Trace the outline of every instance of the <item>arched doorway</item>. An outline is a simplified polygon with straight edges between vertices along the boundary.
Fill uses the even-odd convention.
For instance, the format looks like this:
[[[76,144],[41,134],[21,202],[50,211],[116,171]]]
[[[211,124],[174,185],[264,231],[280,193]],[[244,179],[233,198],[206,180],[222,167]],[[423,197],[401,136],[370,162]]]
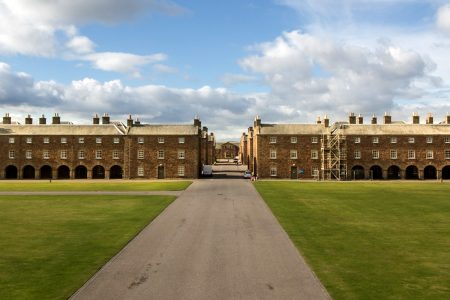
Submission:
[[[378,180],[383,179],[382,170],[381,166],[375,165],[370,168],[370,173],[371,179],[376,180]]]
[[[17,179],[18,177],[18,172],[17,167],[13,165],[10,165],[5,168],[5,178],[8,179]]]
[[[165,172],[164,167],[163,165],[159,165],[158,167],[158,171],[157,178],[160,179],[164,179],[165,177]]]
[[[23,173],[22,178],[25,179],[35,179],[35,168],[32,166],[28,165],[23,168]]]
[[[57,171],[57,178],[60,179],[70,179],[70,170],[68,166],[63,165],[59,167]]]
[[[417,179],[419,178],[418,169],[416,166],[412,165],[410,166],[408,166],[405,171],[405,179]]]
[[[87,179],[87,168],[84,166],[80,165],[75,168],[75,179]]]
[[[121,166],[115,165],[111,167],[110,172],[110,179],[122,179],[123,173]]]
[[[450,166],[445,166],[442,170],[442,179],[450,179]]]
[[[437,179],[437,171],[435,167],[430,165],[424,168],[424,179]]]
[[[351,178],[356,180],[360,180],[365,178],[364,169],[362,166],[357,165],[357,166],[352,167],[351,172]]]
[[[94,167],[92,171],[92,178],[95,179],[104,179],[105,177],[105,171],[104,167],[98,165]]]
[[[52,168],[50,166],[46,165],[45,165],[40,168],[40,179],[51,179],[52,177]]]
[[[397,166],[393,165],[388,168],[388,172],[387,177],[392,180],[395,179],[400,179],[400,168]]]

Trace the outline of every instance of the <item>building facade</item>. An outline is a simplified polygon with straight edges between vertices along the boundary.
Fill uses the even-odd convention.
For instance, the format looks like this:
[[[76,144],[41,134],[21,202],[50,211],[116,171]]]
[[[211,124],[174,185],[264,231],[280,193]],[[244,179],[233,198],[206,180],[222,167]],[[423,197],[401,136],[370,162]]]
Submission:
[[[215,155],[217,159],[233,159],[239,156],[240,143],[232,142],[226,142],[224,143],[216,143],[216,153]]]
[[[255,120],[254,126],[249,128],[247,132],[242,135],[240,145],[240,156],[242,160],[255,175],[261,178],[322,179],[352,180],[359,179],[450,179],[450,116],[438,124],[434,124],[432,115],[428,115],[425,122],[421,124],[419,116],[415,113],[410,124],[401,121],[394,122],[390,115],[386,114],[381,125],[374,115],[369,124],[364,124],[363,117],[350,114],[348,122],[337,122],[332,125],[327,117],[322,120],[318,120],[316,124],[263,124],[258,116]]]
[[[59,115],[53,116],[51,125],[47,123],[43,115],[39,120],[39,124],[35,124],[29,115],[25,120],[25,124],[13,123],[10,116],[6,114],[0,127],[0,179],[124,179],[140,178],[145,179],[182,178],[195,178],[199,176],[202,165],[208,163],[211,157],[206,154],[214,152],[214,135],[207,135],[207,127],[201,127],[201,121],[197,117],[192,125],[151,125],[133,121],[130,116],[126,125],[120,122],[111,122],[109,117],[106,113],[101,119],[96,115],[93,119],[93,123],[89,125],[77,125],[61,122]]]

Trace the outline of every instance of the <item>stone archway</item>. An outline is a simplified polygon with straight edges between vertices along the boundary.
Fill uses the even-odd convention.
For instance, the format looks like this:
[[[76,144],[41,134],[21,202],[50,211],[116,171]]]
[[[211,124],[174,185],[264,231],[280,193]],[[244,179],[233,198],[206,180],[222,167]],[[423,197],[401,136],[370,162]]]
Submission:
[[[70,168],[68,166],[62,165],[57,169],[57,178],[60,179],[70,179]]]
[[[85,166],[81,165],[80,165],[75,168],[75,179],[87,179],[87,168]]]
[[[371,179],[375,180],[379,180],[383,179],[382,168],[379,166],[377,165],[375,165],[371,167],[370,170]]]
[[[419,179],[419,174],[417,166],[411,165],[407,167],[405,171],[405,179]]]
[[[94,167],[92,171],[92,179],[105,179],[105,170],[103,166],[98,165]]]
[[[393,180],[400,179],[400,168],[398,166],[394,165],[393,165],[389,167],[387,171],[387,179],[389,179]]]
[[[18,177],[18,171],[17,167],[13,165],[10,165],[5,168],[5,178],[8,179],[17,179]]]
[[[110,172],[110,179],[122,179],[123,177],[123,172],[122,167],[118,165],[115,165],[111,167]]]
[[[49,165],[45,165],[40,168],[40,179],[51,179],[52,177],[52,169]]]
[[[351,178],[356,180],[360,180],[365,178],[365,172],[363,167],[359,165],[355,165],[357,166],[353,166],[351,170]]]
[[[445,166],[442,170],[442,179],[450,179],[450,166]]]
[[[431,165],[424,167],[424,179],[437,179],[437,171],[435,167]]]
[[[35,179],[35,168],[33,166],[29,165],[28,165],[24,167],[22,173],[23,174],[22,177],[24,179]]]

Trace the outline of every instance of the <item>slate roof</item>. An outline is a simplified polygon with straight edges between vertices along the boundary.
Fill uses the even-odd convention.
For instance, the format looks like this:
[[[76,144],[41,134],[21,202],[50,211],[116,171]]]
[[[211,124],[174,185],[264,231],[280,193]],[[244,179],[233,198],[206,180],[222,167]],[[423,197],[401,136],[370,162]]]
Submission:
[[[347,124],[342,126],[343,130],[342,133],[346,135],[450,135],[450,125],[444,124],[376,124]]]
[[[69,135],[87,135],[85,136],[93,135],[121,135],[126,134],[121,127],[114,124],[90,125],[59,124],[37,125],[38,124],[32,125],[25,124],[20,125],[14,124],[0,124],[0,135]]]
[[[308,134],[313,135],[322,134],[327,131],[323,124],[261,124],[261,128],[259,134],[264,135],[291,135]]]
[[[128,134],[131,135],[197,135],[199,128],[194,125],[141,125],[135,126],[129,128]]]

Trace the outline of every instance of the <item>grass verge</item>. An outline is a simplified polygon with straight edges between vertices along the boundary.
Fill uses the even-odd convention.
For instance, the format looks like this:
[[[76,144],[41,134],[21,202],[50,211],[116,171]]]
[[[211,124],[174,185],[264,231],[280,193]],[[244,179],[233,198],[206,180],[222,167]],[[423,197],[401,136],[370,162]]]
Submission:
[[[254,184],[288,234],[334,299],[450,299],[450,185],[435,183],[329,183],[266,182],[261,181]]]

